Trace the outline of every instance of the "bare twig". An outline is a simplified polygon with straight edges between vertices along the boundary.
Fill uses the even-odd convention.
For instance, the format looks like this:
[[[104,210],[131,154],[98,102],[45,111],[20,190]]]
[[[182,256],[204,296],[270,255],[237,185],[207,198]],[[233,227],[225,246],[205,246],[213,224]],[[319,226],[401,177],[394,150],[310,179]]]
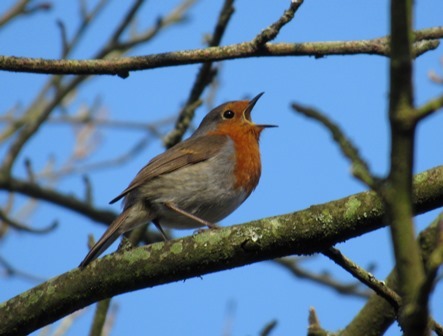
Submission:
[[[11,177],[0,176],[0,189],[14,192],[18,192],[37,199],[44,200],[63,207],[81,214],[92,219],[92,220],[106,224],[112,223],[116,216],[113,212],[106,210],[99,210],[76,198],[70,195],[61,193],[51,189],[43,187],[37,184],[26,181],[19,180]]]
[[[69,92],[85,79],[85,76],[78,76],[65,86],[60,87],[53,99],[49,103],[45,103],[42,107],[42,102],[34,101],[36,109],[30,108],[28,113],[23,117],[23,124],[14,141],[9,148],[2,167],[4,174],[10,174],[11,171],[17,157],[26,143],[40,128],[43,123],[44,123],[55,108]],[[60,78],[53,78],[53,83],[59,83]]]
[[[61,77],[56,77],[51,79],[33,103],[33,108],[29,108],[28,111],[23,118],[21,123],[13,128],[16,130],[20,129],[20,130],[12,145],[10,147],[5,160],[4,160],[2,169],[6,175],[10,173],[15,160],[26,142],[37,132],[40,127],[47,119],[54,109],[66,96],[71,91],[88,78],[88,76],[83,76],[81,75],[74,78],[69,82],[61,86],[60,87]],[[56,87],[56,94],[49,102],[42,105],[44,94],[52,87]],[[104,48],[95,55],[95,58],[101,59],[104,58],[114,50]],[[116,36],[118,32],[123,28],[120,25],[112,36]],[[118,73],[123,76],[126,76],[127,72],[123,71]],[[101,7],[103,3],[101,1],[96,7],[96,9]],[[111,45],[112,37],[107,45]],[[122,48],[120,46],[115,45],[115,48]],[[120,51],[123,52],[127,51],[127,49]],[[80,30],[85,28],[81,26]],[[71,41],[70,46],[74,43]],[[130,45],[132,48],[134,45]]]
[[[33,0],[20,0],[16,1],[10,9],[6,11],[4,15],[0,17],[0,27],[4,26],[5,24],[9,23],[14,19],[19,17],[23,15],[29,15],[35,13],[39,11],[47,11],[52,8],[52,4],[49,2],[45,2],[37,4],[33,6],[28,6]]]
[[[413,115],[415,119],[415,123],[426,117],[443,108],[443,95],[429,101],[419,108],[417,109]]]
[[[160,138],[161,134],[158,130],[158,128],[170,125],[174,121],[173,117],[167,117],[151,123],[147,123],[142,121],[112,120],[106,118],[96,117],[86,114],[88,115],[66,116],[68,115],[49,117],[45,123],[51,124],[64,125],[87,124],[92,124],[96,127],[135,130],[147,132],[156,137]],[[6,115],[0,115],[0,123],[16,124],[20,123],[20,119],[11,114]]]
[[[181,23],[186,21],[186,14],[188,11],[194,4],[197,0],[185,0],[177,6],[169,13],[163,17],[159,18],[155,24],[151,27],[147,29],[143,32],[131,37],[128,41],[120,41],[114,46],[118,50],[128,50],[142,43],[149,41],[155,37],[160,32],[169,26],[173,24]]]
[[[401,303],[401,299],[399,295],[395,292],[386,286],[384,282],[378,280],[371,274],[353,262],[342,254],[338,249],[332,247],[322,252],[323,254],[332,260],[339,265],[357,279],[366,285],[389,302],[397,312]]]
[[[60,169],[56,171],[52,170],[43,172],[37,175],[39,178],[56,179],[71,175],[72,174],[87,173],[99,170],[109,169],[122,164],[132,159],[142,151],[149,144],[151,137],[149,135],[142,138],[124,153],[116,157],[88,164],[80,165],[69,165]]]
[[[326,274],[318,274],[308,271],[304,269],[299,266],[297,258],[284,258],[273,260],[278,264],[282,265],[288,270],[295,276],[302,279],[306,279],[313,282],[332,289],[336,291],[341,294],[347,295],[351,295],[364,298],[368,298],[371,294],[370,292],[361,290],[358,282],[354,283],[348,284],[335,280]]]
[[[56,227],[57,229],[58,224],[56,221],[46,227],[42,228],[33,228],[25,225],[19,222],[8,217],[8,215],[2,210],[0,210],[0,220],[17,230],[37,234],[44,234],[53,231]]]
[[[56,22],[58,27],[60,31],[61,45],[62,52],[61,55],[62,55],[61,58],[65,58],[69,51],[68,37],[67,36],[66,27],[63,21],[59,19]]]
[[[28,158],[26,158],[25,161],[25,167],[27,175],[28,180],[31,182],[35,182],[35,175],[32,166],[31,160]]]
[[[81,310],[69,315],[62,319],[60,324],[57,327],[52,334],[52,336],[63,336],[67,335],[70,329],[74,323],[82,314],[84,310]]]
[[[434,70],[430,70],[428,74],[429,79],[435,83],[440,85],[443,84],[443,76],[440,74],[436,74],[438,73]],[[443,57],[441,57],[440,60],[440,64],[443,68]]]
[[[315,310],[312,306],[309,310],[308,323],[309,323],[308,328],[308,336],[325,336],[329,335],[328,332],[321,327],[319,319]]]
[[[107,315],[110,307],[111,302],[110,298],[101,301],[97,303],[93,321],[90,331],[89,336],[101,336],[103,335],[103,331],[105,324]]]
[[[269,322],[263,327],[263,328],[260,332],[260,336],[267,336],[271,335],[272,331],[274,330],[277,325],[277,320],[273,320]]]
[[[74,34],[70,41],[67,40],[67,37],[64,37],[63,31],[61,31],[62,42],[63,47],[62,49],[61,58],[64,59],[68,57],[72,52],[79,44],[82,38],[90,26],[90,23],[94,21],[102,11],[109,2],[109,0],[100,0],[95,6],[95,7],[88,12],[85,1],[79,1],[81,21]],[[63,41],[65,38],[66,42],[64,44]],[[62,22],[60,23],[64,26]]]
[[[132,6],[126,14],[124,18],[120,21],[114,32],[111,36],[108,43],[108,47],[105,47],[105,51],[103,52],[108,53],[106,49],[114,49],[114,46],[119,43],[120,38],[123,33],[133,20],[138,11],[141,7],[141,6],[144,2],[144,0],[137,0],[133,2]]]
[[[436,320],[432,320],[431,323],[431,327],[434,332],[439,336],[443,336],[443,326],[435,321]]]
[[[86,203],[90,205],[94,204],[93,203],[93,198],[92,187],[90,179],[87,175],[84,175],[83,177],[83,181],[85,188],[85,196],[84,198]]]
[[[330,131],[334,139],[339,146],[342,152],[352,163],[352,171],[353,175],[373,190],[377,191],[379,188],[379,179],[372,175],[366,162],[360,155],[357,149],[336,124],[335,124],[328,118],[315,109],[306,107],[296,103],[292,103],[292,108],[296,111],[319,122]]]
[[[4,269],[6,276],[10,277],[14,276],[15,277],[19,277],[32,282],[36,283],[40,283],[47,280],[45,278],[38,276],[19,270],[11,265],[7,260],[0,256],[0,264]]]
[[[303,0],[297,1],[291,1],[290,6],[277,21],[272,24],[261,32],[253,39],[252,43],[258,48],[264,47],[265,43],[266,43],[275,39],[284,25],[285,25],[291,21],[299,7],[303,4]]]
[[[425,269],[426,267],[425,280],[421,286],[417,300],[417,303],[423,305],[427,305],[430,296],[434,289],[435,284],[437,279],[438,271],[443,263],[443,213],[441,213],[431,225],[434,225],[436,229],[436,234],[433,249],[427,260]],[[439,327],[434,320],[435,329],[439,329]]]
[[[210,84],[217,73],[216,69],[212,67],[213,63],[211,62],[205,62],[200,68],[195,81],[185,104],[179,113],[174,129],[165,137],[164,142],[167,147],[171,147],[181,140],[195,114],[195,110],[199,105],[198,103],[203,92],[206,86]],[[221,10],[210,41],[209,42],[209,47],[214,47],[219,45],[223,36],[230,19],[234,11],[233,0],[225,0],[224,4]]]

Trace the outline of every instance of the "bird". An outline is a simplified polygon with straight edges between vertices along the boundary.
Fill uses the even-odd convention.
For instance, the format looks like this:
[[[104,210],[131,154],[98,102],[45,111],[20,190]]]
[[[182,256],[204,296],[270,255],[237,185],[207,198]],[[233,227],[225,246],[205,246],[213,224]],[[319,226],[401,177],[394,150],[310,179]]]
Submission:
[[[211,229],[217,227],[216,223],[230,214],[243,203],[257,186],[261,175],[261,162],[259,146],[260,135],[265,128],[277,127],[274,125],[252,123],[251,112],[264,91],[250,100],[229,101],[211,110],[203,119],[199,126],[191,136],[150,160],[138,173],[126,189],[109,202],[113,204],[123,198],[123,211],[110,225],[105,232],[89,252],[78,267],[83,268],[99,256],[121,235],[143,224],[151,222],[157,227],[165,239],[167,239],[162,227],[178,229],[192,229],[206,227]]]

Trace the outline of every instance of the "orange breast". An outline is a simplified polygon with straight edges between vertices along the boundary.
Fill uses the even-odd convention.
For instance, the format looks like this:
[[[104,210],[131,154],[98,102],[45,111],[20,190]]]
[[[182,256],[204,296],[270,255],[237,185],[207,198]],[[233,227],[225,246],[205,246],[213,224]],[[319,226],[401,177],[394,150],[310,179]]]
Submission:
[[[256,126],[248,123],[233,123],[231,124],[220,124],[216,131],[210,133],[228,135],[233,141],[235,146],[236,160],[234,171],[236,181],[235,186],[237,188],[243,188],[248,196],[256,187],[259,181],[261,173],[261,163],[259,147],[259,139],[262,128]]]

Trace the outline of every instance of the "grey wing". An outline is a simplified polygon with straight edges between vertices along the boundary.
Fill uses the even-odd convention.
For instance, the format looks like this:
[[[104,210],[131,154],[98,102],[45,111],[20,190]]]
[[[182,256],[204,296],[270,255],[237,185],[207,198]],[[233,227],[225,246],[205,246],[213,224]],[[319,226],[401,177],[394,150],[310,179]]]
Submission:
[[[188,165],[194,164],[208,159],[214,156],[228,141],[228,137],[224,135],[214,135],[208,135],[196,137],[192,137],[180,143],[161,154],[153,158],[147,165],[143,167],[125,190],[112,200],[111,199],[110,204],[114,203],[122,198],[132,191],[148,181],[156,177],[176,170]]]

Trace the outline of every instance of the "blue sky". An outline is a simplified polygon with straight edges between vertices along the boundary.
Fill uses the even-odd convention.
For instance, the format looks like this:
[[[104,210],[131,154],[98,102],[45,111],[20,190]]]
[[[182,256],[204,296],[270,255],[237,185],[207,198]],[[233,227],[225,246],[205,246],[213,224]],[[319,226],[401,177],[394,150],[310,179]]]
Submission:
[[[224,62],[221,66],[215,104],[265,93],[254,109],[253,118],[256,122],[277,124],[280,128],[265,130],[261,142],[263,173],[259,187],[238,210],[223,221],[223,225],[237,224],[260,218],[299,210],[365,190],[350,174],[350,168],[324,128],[294,113],[289,106],[294,101],[318,108],[341,126],[376,173],[382,175],[387,172],[389,149],[387,116],[388,90],[388,61],[382,56],[352,56],[261,58]],[[118,309],[111,335],[120,335],[145,329],[156,335],[241,335],[256,335],[269,321],[276,319],[279,323],[273,335],[305,334],[309,307],[315,307],[324,328],[334,330],[344,327],[364,304],[363,300],[341,296],[328,289],[294,278],[285,270],[269,261],[249,266],[118,296],[111,301]],[[127,79],[109,76],[95,76],[76,92],[67,112],[74,113],[82,106],[100,98],[103,108],[111,120],[128,120],[145,123],[174,116],[187,98],[199,65],[132,72]],[[44,227],[57,218],[61,225],[53,233],[40,237],[11,230],[0,246],[1,255],[18,268],[47,279],[76,267],[86,253],[86,237],[91,232],[97,239],[104,231],[104,226],[78,215],[53,206],[41,205],[27,223],[34,227]],[[281,30],[276,42],[331,41],[377,38],[388,34],[388,1],[306,0],[293,21]],[[60,54],[60,35],[55,22],[59,18],[66,24],[68,35],[72,34],[78,21],[76,0],[54,1],[54,10],[16,21],[0,33],[0,55],[58,58]],[[133,51],[132,56],[203,47],[204,34],[210,33],[222,1],[200,1],[190,10],[188,21],[161,34],[151,43]],[[222,41],[223,45],[247,41],[278,18],[288,6],[288,1],[240,0],[235,2],[236,11]],[[163,150],[161,141],[156,139],[140,154],[123,166],[91,173],[94,202],[99,208],[119,211],[119,205],[108,206],[109,200],[118,195],[147,161]],[[29,157],[36,171],[43,169],[51,157],[56,157],[55,166],[61,168],[69,157],[75,138],[71,128],[60,126],[46,126],[26,149],[16,169],[17,175],[23,176],[22,160]],[[387,228],[338,245],[346,255],[361,265],[377,264],[374,275],[382,280],[392,268],[393,258]],[[441,164],[443,114],[438,114],[425,120],[418,128],[415,171],[419,172]],[[1,72],[0,77],[0,110],[5,111],[17,104],[24,106],[32,100],[46,79],[44,75],[20,74]],[[428,74],[431,69],[442,75],[443,47],[419,57],[415,65],[414,79],[417,106],[442,93],[441,87],[429,81]],[[89,58],[106,38],[130,3],[113,0],[72,57]],[[100,161],[125,152],[145,134],[139,131],[123,132],[103,129],[99,151],[87,163]],[[421,29],[442,24],[443,2],[439,0],[416,1],[415,28]],[[161,14],[175,7],[179,1],[158,1],[145,3],[137,24],[138,29],[148,26]],[[323,256],[316,256],[304,264],[313,272],[327,271],[339,279],[353,282],[352,278]],[[1,278],[0,301],[5,300],[36,284],[20,279]],[[86,334],[93,314],[93,307],[87,307],[76,320],[67,335]],[[81,174],[61,180],[57,187],[63,192],[81,195],[84,191]],[[436,211],[417,218],[417,229],[423,229],[436,215]],[[442,307],[433,299],[432,308],[436,318],[443,316]],[[199,122],[209,109],[204,105],[197,110],[195,124]],[[1,1],[0,13],[11,5],[14,1]],[[392,327],[390,335],[399,334],[398,327]],[[442,296],[441,284],[434,297]],[[189,235],[191,231],[181,231],[175,235]]]

